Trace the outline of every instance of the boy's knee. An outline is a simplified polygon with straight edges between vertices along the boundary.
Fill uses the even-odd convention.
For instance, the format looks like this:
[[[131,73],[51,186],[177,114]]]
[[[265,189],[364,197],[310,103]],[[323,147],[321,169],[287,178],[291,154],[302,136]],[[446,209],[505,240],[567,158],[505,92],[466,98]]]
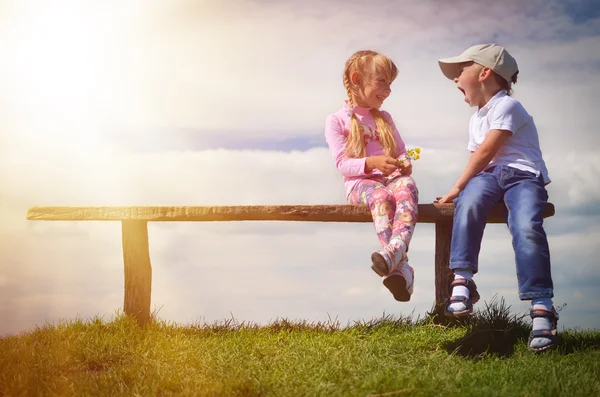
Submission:
[[[472,226],[476,223],[484,226],[487,221],[488,208],[484,200],[482,200],[481,196],[477,194],[462,194],[455,200],[454,223],[463,228],[468,228]]]
[[[514,221],[513,221],[510,228],[514,237],[518,239],[523,239],[528,240],[533,239],[537,236],[543,231],[542,222],[533,219],[527,218],[520,218]]]
[[[461,211],[468,211],[475,208],[482,206],[481,196],[475,192],[471,191],[463,190],[460,194],[455,200],[454,202],[456,210]]]

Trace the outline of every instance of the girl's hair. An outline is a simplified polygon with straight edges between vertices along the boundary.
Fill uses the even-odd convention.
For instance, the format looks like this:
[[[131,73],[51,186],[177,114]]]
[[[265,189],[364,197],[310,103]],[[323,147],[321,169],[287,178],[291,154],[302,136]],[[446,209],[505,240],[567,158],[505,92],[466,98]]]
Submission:
[[[347,93],[350,106],[356,106],[355,98],[359,88],[351,83],[350,75],[355,71],[359,73],[363,81],[375,73],[377,66],[379,66],[383,69],[387,79],[391,83],[397,77],[398,71],[396,65],[385,55],[369,50],[363,50],[353,54],[346,62],[343,77],[343,82]],[[380,141],[386,155],[392,157],[396,157],[396,143],[391,125],[384,117],[381,111],[377,109],[371,109],[371,113],[375,121],[376,128],[378,132]],[[365,144],[360,129],[360,125],[356,115],[352,112],[350,123],[350,128],[345,153],[347,157],[366,157],[366,152]]]
[[[496,73],[494,72],[493,74],[494,78],[497,83],[501,88],[501,90],[504,90],[509,97],[512,93],[512,84],[516,83],[517,81],[517,77],[519,72],[517,71],[512,75],[510,83],[502,77]]]

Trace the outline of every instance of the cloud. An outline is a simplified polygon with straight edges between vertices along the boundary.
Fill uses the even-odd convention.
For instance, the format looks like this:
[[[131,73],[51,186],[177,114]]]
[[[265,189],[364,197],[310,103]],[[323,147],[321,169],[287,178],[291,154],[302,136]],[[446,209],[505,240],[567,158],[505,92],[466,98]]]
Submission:
[[[5,196],[0,251],[3,288],[0,298],[5,304],[3,332],[16,332],[41,321],[99,314],[109,317],[122,305],[122,260],[120,226],[117,222],[28,222],[23,219],[28,206],[41,204],[62,205],[200,205],[344,203],[343,185],[326,148],[316,148],[302,152],[215,150],[192,152],[142,153],[110,152],[111,168],[106,168],[91,157],[83,164],[77,156],[51,167],[52,161],[38,168],[27,163],[11,164],[13,189]],[[150,223],[149,235],[153,276],[153,308],[160,308],[161,318],[187,323],[197,320],[214,321],[233,315],[240,320],[263,322],[279,317],[325,320],[328,315],[337,316],[343,322],[377,317],[383,313],[424,314],[433,304],[434,225],[418,224],[409,257],[417,273],[415,295],[409,304],[396,304],[369,267],[369,253],[379,245],[371,225],[269,222],[223,223]],[[481,257],[482,268],[478,280],[484,299],[489,300],[497,293],[505,292],[509,301],[518,306],[510,237],[504,225],[490,225],[486,231]],[[596,255],[597,228],[595,235],[571,230],[566,237],[551,238],[559,301],[580,302],[569,296],[570,285],[598,273],[591,264],[568,278],[560,277],[570,270],[573,244],[581,248],[581,261]],[[423,203],[432,201],[461,166],[443,167],[444,161],[450,161],[461,154],[432,150],[414,165]],[[566,316],[570,324],[596,326],[594,322]],[[580,284],[577,290],[589,297],[596,292]],[[561,222],[559,215],[548,222]],[[77,181],[86,180],[85,188]]]
[[[401,75],[394,88],[395,92],[386,105],[411,135],[441,135],[442,129],[461,131],[465,125],[451,115],[468,114],[451,83],[444,81],[435,59],[456,53],[477,41],[496,40],[509,46],[523,67],[517,92],[533,89],[531,94],[542,106],[553,99],[537,82],[541,77],[552,92],[564,89],[568,100],[577,93],[580,104],[592,103],[599,84],[594,68],[576,73],[556,73],[559,64],[598,65],[598,52],[593,19],[576,25],[562,9],[559,2],[529,3],[514,1],[501,3],[464,1],[460,7],[439,2],[313,3],[224,1],[214,4],[184,1],[158,3],[153,7],[141,7],[133,1],[114,15],[110,4],[71,8],[57,7],[36,30],[26,28],[31,11],[19,11],[21,23],[8,24],[5,43],[0,49],[8,59],[17,59],[3,66],[16,77],[5,92],[21,92],[31,97],[38,96],[45,106],[53,96],[56,107],[77,104],[79,112],[93,119],[94,124],[145,140],[149,129],[168,127],[195,128],[202,137],[221,129],[262,131],[263,136],[273,137],[283,130],[313,131],[322,129],[324,115],[339,106],[344,95],[341,79],[343,64],[353,51],[367,46],[389,54],[400,65]],[[89,47],[83,55],[73,56],[71,50],[78,42],[73,37],[88,37]],[[428,109],[436,109],[437,116],[424,129],[420,121],[428,115]],[[546,110],[534,113],[544,125]],[[59,53],[49,65],[44,54]],[[80,87],[64,93],[63,86]],[[45,117],[53,120],[58,112],[52,112]],[[556,79],[566,81],[557,90]],[[47,47],[42,55],[36,52],[43,46]],[[64,125],[64,116],[55,121]],[[65,60],[72,66],[64,70]],[[92,86],[80,82],[95,81]]]
[[[472,112],[452,83],[441,75],[436,59],[456,54],[477,41],[496,41],[507,46],[519,62],[520,76],[514,94],[534,117],[552,181],[548,189],[557,214],[545,222],[550,240],[557,303],[569,303],[560,318],[563,325],[598,328],[597,293],[588,281],[598,279],[596,265],[600,192],[596,177],[600,168],[596,98],[600,85],[599,18],[582,2],[434,2],[362,2],[176,1],[152,2],[88,3],[57,2],[51,9],[44,3],[3,2],[0,17],[0,103],[4,112],[0,113],[0,302],[1,333],[22,331],[46,320],[100,314],[110,317],[122,305],[123,279],[120,225],[116,222],[26,222],[25,211],[32,205],[182,205],[331,204],[344,202],[343,185],[323,141],[324,117],[339,108],[345,95],[340,79],[345,60],[357,49],[372,48],[388,54],[399,66],[400,74],[386,103],[408,146],[421,146],[424,154],[414,167],[422,203],[446,193],[466,163],[467,123]],[[276,317],[322,320],[338,315],[341,321],[367,319],[386,313],[425,313],[433,302],[434,225],[418,224],[411,248],[411,261],[417,272],[415,294],[409,304],[397,304],[369,268],[369,254],[378,244],[371,224],[233,223],[151,223],[149,229],[153,271],[153,305],[164,319],[187,322],[200,318],[210,321],[234,316],[241,320],[265,322]],[[503,225],[491,225],[485,232],[478,283],[485,300],[500,292],[520,311],[528,306],[518,301],[509,233]]]

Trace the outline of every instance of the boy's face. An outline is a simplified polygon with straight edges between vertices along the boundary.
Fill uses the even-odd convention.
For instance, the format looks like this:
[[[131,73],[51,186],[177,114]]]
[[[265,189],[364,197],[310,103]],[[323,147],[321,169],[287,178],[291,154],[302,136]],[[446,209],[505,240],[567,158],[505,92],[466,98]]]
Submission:
[[[453,79],[459,90],[463,93],[465,102],[466,102],[471,106],[480,106],[483,98],[482,89],[481,91],[482,85],[480,77],[482,66],[473,62],[460,64],[459,75]]]

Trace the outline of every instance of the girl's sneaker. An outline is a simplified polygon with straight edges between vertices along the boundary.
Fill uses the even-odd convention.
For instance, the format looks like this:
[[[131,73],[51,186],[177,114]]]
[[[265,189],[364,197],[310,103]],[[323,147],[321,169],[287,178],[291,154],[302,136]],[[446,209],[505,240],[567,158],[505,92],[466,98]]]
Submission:
[[[403,302],[409,302],[414,289],[414,270],[407,262],[403,261],[393,268],[389,275],[383,278],[383,283],[393,295],[395,300]]]
[[[379,276],[384,277],[389,275],[394,265],[402,262],[406,262],[406,245],[400,240],[393,240],[380,251],[373,252],[371,256],[372,264],[372,268]]]
[[[371,256],[372,264],[371,269],[381,277],[385,277],[389,274],[392,267],[392,263],[389,254],[384,250],[382,250],[373,252]]]

